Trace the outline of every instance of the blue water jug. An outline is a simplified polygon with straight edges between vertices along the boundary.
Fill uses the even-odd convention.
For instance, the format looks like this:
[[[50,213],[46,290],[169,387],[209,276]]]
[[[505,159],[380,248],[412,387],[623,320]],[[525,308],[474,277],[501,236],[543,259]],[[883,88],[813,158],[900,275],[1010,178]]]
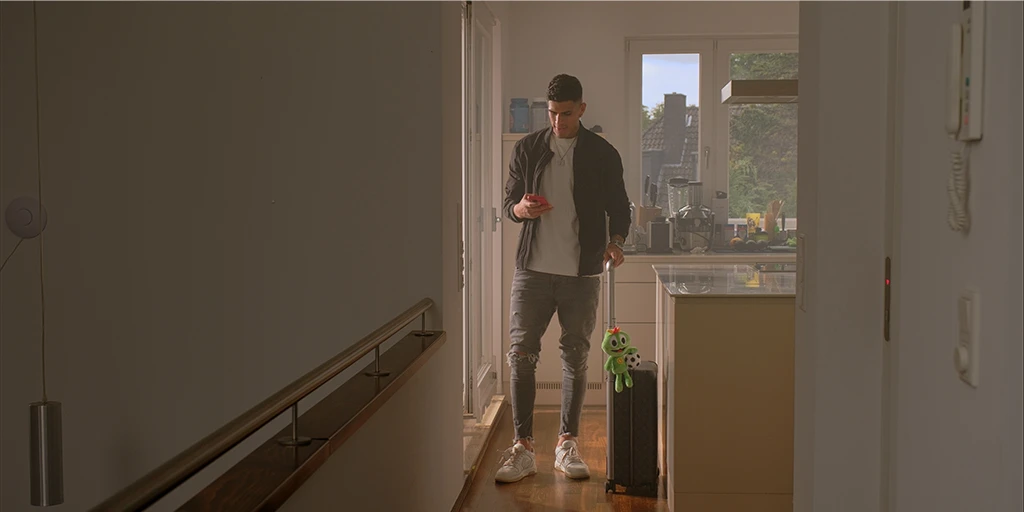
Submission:
[[[528,99],[524,98],[512,98],[510,104],[510,133],[528,133],[530,128],[530,107]]]

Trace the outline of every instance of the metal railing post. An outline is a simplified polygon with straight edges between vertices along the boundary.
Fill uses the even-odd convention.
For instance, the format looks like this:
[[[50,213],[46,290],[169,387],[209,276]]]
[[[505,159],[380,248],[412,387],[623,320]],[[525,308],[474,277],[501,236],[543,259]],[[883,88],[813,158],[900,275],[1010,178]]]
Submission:
[[[305,446],[311,444],[311,438],[298,435],[298,403],[296,402],[291,407],[292,418],[291,427],[291,437],[282,437],[278,439],[278,443],[287,446]]]
[[[380,357],[379,346],[374,348],[374,371],[365,373],[366,376],[379,377],[386,377],[391,373],[388,371],[382,371],[380,368]]]
[[[424,312],[420,315],[421,317],[421,329],[412,333],[418,337],[430,337],[433,333],[426,331],[426,312]]]

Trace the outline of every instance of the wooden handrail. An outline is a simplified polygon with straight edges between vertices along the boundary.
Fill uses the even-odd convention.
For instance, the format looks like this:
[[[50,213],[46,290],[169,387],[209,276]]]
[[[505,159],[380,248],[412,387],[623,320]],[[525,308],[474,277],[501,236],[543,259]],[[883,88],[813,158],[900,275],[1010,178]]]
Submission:
[[[379,351],[379,346],[414,320],[419,315],[422,319],[422,327],[425,331],[425,314],[434,304],[431,299],[425,298],[353,345],[291,383],[160,466],[142,477],[90,510],[96,512],[141,510],[153,504],[288,409],[372,351]]]

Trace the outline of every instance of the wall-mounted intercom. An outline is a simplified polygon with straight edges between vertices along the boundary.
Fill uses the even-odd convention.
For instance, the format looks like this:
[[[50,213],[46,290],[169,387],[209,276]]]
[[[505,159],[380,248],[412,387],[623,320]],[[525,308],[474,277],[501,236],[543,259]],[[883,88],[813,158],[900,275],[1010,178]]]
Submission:
[[[950,27],[950,45],[948,51],[946,123],[946,131],[952,139],[964,143],[964,147],[951,152],[951,170],[947,185],[949,201],[948,224],[952,230],[967,232],[971,223],[967,207],[969,187],[967,142],[980,140],[982,136],[984,71],[985,2],[964,1],[962,5],[961,20]]]
[[[982,133],[984,70],[985,2],[963,2],[963,9],[960,23],[956,23],[951,26],[947,91],[947,112],[946,129],[951,136],[961,141],[972,141],[981,139]]]

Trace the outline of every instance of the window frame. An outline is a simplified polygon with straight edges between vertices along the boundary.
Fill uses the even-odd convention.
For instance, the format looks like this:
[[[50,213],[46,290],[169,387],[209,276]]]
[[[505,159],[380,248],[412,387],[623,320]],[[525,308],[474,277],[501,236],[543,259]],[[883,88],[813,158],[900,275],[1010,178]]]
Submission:
[[[626,187],[628,195],[638,205],[642,204],[641,186],[643,182],[642,169],[642,95],[643,55],[672,54],[697,54],[699,58],[699,101],[701,105],[714,101],[712,94],[714,75],[706,70],[713,66],[713,41],[705,37],[682,37],[680,38],[635,38],[627,39],[627,125],[628,135],[627,139],[629,162],[624,162]],[[705,115],[701,111],[698,134],[698,147],[703,148],[713,136],[714,119],[710,119],[705,123]],[[701,165],[698,175],[704,177],[705,159],[702,152],[699,158]]]
[[[729,192],[729,185],[730,111],[729,105],[722,104],[720,90],[731,80],[730,71],[730,58],[733,53],[798,53],[798,40],[795,36],[789,37],[778,36],[769,38],[725,38],[716,40],[715,61],[715,83],[719,92],[715,107],[716,131],[712,140],[716,142],[713,146],[713,162],[720,162],[720,167],[715,167],[715,172],[718,177],[717,183],[721,184],[720,188],[714,189]],[[726,218],[729,211],[728,198],[715,205],[721,209],[713,209],[717,218]],[[796,212],[792,212],[787,220],[787,229],[796,229]],[[744,219],[730,218],[728,223],[733,224],[744,221]]]
[[[641,139],[643,56],[654,54],[699,54],[699,85],[700,123],[698,146],[700,150],[698,175],[703,184],[704,196],[717,219],[727,219],[730,224],[737,220],[728,218],[728,199],[717,199],[715,191],[729,191],[729,106],[721,104],[721,90],[730,79],[730,54],[739,53],[798,52],[798,36],[794,34],[775,34],[771,35],[752,35],[688,36],[626,39],[626,98],[628,162],[624,162],[624,176],[627,192],[636,204],[640,205],[642,178],[642,150]]]

